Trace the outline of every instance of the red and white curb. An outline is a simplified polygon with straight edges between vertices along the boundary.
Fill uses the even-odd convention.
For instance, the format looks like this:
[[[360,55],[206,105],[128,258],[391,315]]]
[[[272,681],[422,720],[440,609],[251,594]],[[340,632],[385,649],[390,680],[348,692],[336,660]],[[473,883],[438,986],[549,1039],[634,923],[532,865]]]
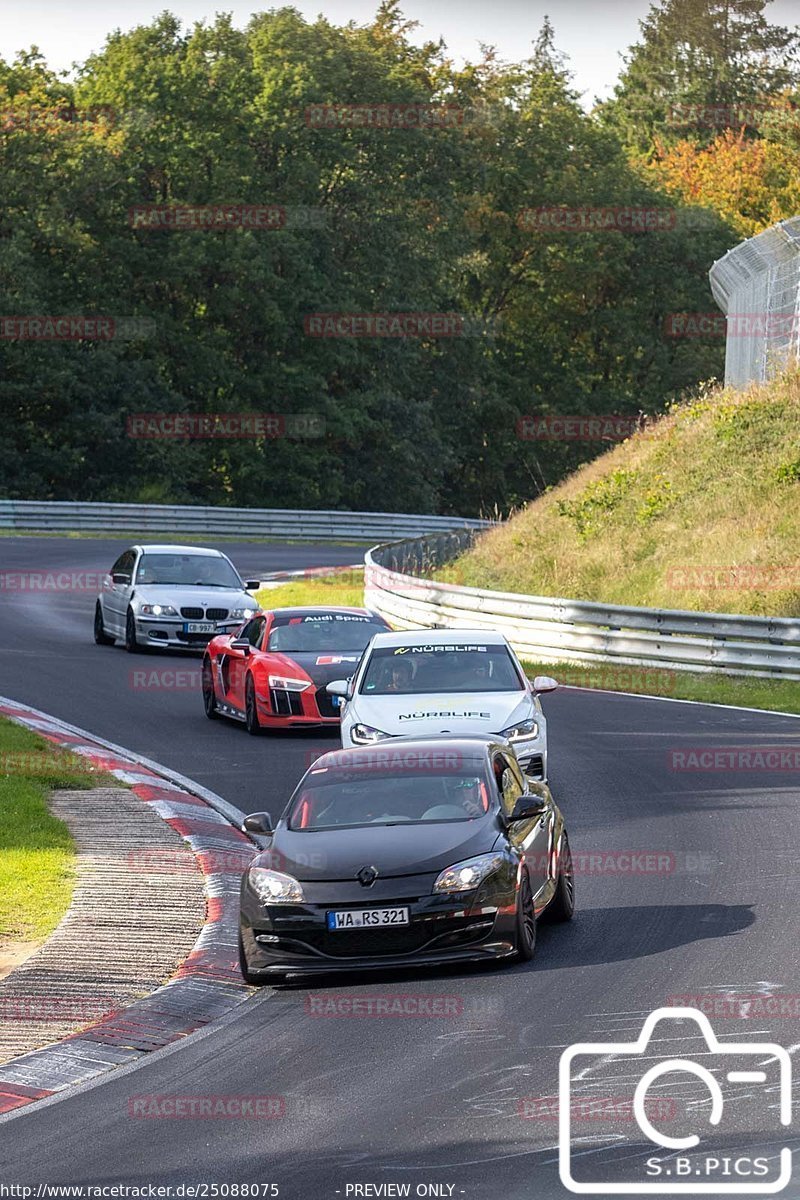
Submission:
[[[61,1042],[20,1056],[0,1066],[0,1114],[6,1113],[130,1062],[183,1037],[225,1014],[253,992],[241,979],[237,953],[239,885],[242,872],[259,848],[230,822],[241,815],[233,806],[180,776],[31,707],[0,696],[0,714],[32,730],[60,747],[87,758],[93,766],[123,781],[191,846],[205,882],[206,920],[196,944],[170,981],[149,995]]]

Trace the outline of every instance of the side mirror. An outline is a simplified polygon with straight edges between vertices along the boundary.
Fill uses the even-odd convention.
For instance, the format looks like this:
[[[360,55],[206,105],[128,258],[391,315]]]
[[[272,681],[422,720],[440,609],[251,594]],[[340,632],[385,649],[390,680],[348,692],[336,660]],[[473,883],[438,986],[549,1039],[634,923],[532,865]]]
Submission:
[[[538,693],[553,691],[558,687],[557,681],[551,677],[547,676],[536,676],[533,681],[533,690]]]
[[[132,578],[126,574],[116,573],[111,576],[113,583],[119,585],[130,584]]]
[[[245,589],[248,591],[259,590],[261,587],[261,580],[248,580],[245,585]]]
[[[510,815],[506,818],[508,823],[517,822],[541,817],[547,808],[547,803],[542,797],[535,793],[526,793],[519,797]]]
[[[243,832],[266,836],[271,835],[274,831],[270,813],[265,811],[247,815],[241,827]]]
[[[326,691],[329,695],[342,697],[346,699],[350,699],[352,694],[351,687],[351,680],[340,679],[332,681],[326,685]]]
[[[251,643],[246,638],[239,639],[233,638],[230,644],[231,648],[243,651],[246,657],[248,656],[252,649]]]

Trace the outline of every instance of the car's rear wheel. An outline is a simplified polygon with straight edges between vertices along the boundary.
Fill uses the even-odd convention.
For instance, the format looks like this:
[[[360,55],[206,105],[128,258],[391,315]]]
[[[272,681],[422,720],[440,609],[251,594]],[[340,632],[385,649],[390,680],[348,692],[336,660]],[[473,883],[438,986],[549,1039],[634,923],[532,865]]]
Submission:
[[[238,934],[238,953],[240,970],[243,978],[246,983],[252,986],[264,986],[267,981],[263,976],[257,975],[250,971],[247,960],[241,931],[241,927]]]
[[[574,878],[573,862],[567,834],[564,832],[562,836],[558,879],[554,896],[546,911],[547,919],[557,922],[571,921],[575,911]]]
[[[209,660],[205,658],[202,668],[202,691],[204,708],[206,717],[211,720],[217,719],[219,715],[217,705],[213,680],[213,670]]]
[[[248,675],[245,686],[245,721],[247,732],[252,735],[257,735],[261,732],[261,728],[258,717],[255,687],[252,675]]]
[[[125,650],[129,653],[141,653],[144,649],[138,642],[136,636],[135,621],[132,609],[128,609],[126,617],[125,638]]]
[[[520,961],[530,961],[534,954],[536,942],[536,919],[530,882],[528,874],[524,870],[517,897],[517,919],[516,942],[517,956]]]
[[[101,604],[98,599],[96,605],[94,619],[94,640],[97,645],[112,645],[116,639],[106,633],[104,628]]]

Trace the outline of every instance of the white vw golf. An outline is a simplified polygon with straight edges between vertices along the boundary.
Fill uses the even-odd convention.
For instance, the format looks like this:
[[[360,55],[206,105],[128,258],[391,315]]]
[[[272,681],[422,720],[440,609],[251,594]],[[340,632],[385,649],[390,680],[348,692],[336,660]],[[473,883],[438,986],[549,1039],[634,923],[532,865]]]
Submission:
[[[531,776],[547,780],[546,722],[538,694],[555,689],[556,681],[542,675],[530,682],[510,645],[502,634],[481,630],[458,630],[376,633],[365,652],[354,677],[330,682],[326,691],[341,698],[341,731],[343,747],[369,744],[400,736],[453,736],[476,733],[506,737],[513,744],[517,757]]]

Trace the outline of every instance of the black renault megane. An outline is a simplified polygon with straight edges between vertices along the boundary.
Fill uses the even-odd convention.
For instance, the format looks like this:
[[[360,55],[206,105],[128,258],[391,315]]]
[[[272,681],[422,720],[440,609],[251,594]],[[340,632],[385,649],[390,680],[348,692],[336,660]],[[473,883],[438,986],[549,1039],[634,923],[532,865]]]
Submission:
[[[563,818],[546,785],[525,776],[509,742],[479,735],[456,738],[393,739],[391,745],[352,748],[324,754],[307,770],[274,828],[269,812],[253,813],[245,819],[243,830],[267,838],[265,849],[255,857],[242,879],[239,952],[242,974],[248,983],[261,984],[291,975],[508,958],[530,960],[535,948],[537,919],[545,913],[554,920],[570,920],[574,911],[574,885],[571,855]]]

